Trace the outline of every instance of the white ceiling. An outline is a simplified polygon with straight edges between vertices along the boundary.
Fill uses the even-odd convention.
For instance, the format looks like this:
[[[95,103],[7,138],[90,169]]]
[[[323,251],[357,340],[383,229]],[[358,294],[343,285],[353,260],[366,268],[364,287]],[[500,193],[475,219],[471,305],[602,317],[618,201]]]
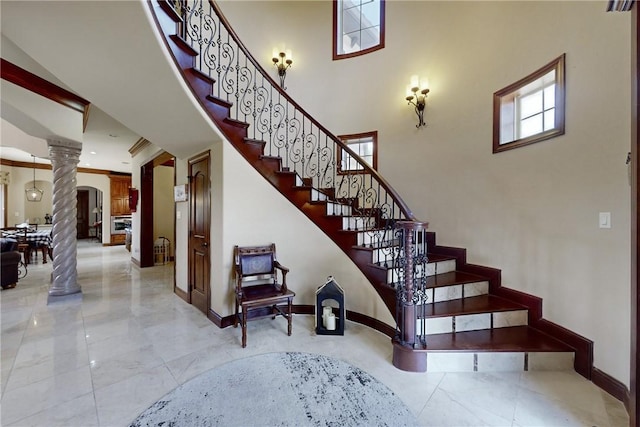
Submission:
[[[79,167],[131,173],[130,155],[128,149],[140,139],[138,135],[95,106],[91,105],[85,131],[83,132],[83,117],[81,113],[5,80],[0,80],[1,105],[0,114],[2,118],[0,133],[1,137],[0,158],[16,161],[32,162],[35,155],[37,163],[50,164],[46,138],[74,140],[83,143]],[[53,84],[58,84],[55,78],[25,59],[26,54],[3,37],[3,47],[8,46],[11,58],[26,63],[49,79]]]
[[[78,167],[131,173],[131,156],[128,150],[139,140],[139,136],[97,108],[93,107],[82,139],[83,145]],[[0,158],[20,162],[34,162],[32,155],[36,157],[36,163],[50,164],[47,144],[45,139],[32,136],[24,132],[24,123],[19,127],[5,120],[5,107],[3,104],[1,126]]]
[[[151,3],[144,1],[0,1],[0,10],[3,58],[89,101],[91,106],[86,132],[78,134],[79,112],[60,112],[61,106],[49,100],[35,99],[33,94],[21,94],[3,80],[0,95],[2,99],[2,119],[0,158],[32,162],[31,153],[43,159],[48,155],[45,138],[60,138],[83,142],[83,148],[79,166],[125,172],[131,172],[129,148],[142,137],[179,158],[186,158],[220,140],[219,134],[189,91],[169,57],[165,46],[152,23],[147,9]]]

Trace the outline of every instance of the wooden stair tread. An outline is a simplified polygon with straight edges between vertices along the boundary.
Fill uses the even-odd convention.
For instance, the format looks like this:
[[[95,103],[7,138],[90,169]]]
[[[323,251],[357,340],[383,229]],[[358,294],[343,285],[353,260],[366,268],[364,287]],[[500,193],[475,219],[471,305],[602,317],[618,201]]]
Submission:
[[[426,286],[428,288],[435,288],[463,284],[487,281],[487,279],[481,276],[469,273],[458,271],[451,271],[453,272],[442,273],[427,277]],[[429,261],[433,260],[432,255],[429,255]]]
[[[473,314],[520,310],[527,310],[526,306],[492,295],[481,295],[477,296],[459,299],[432,303],[425,305],[425,311],[424,315],[428,318],[450,316],[455,316],[469,314]]]
[[[451,333],[437,334],[427,336],[427,351],[456,351],[479,352],[574,352],[573,348],[529,326],[518,326],[512,327]]]
[[[451,256],[445,255],[434,254],[428,253],[430,254],[427,254],[428,259],[428,263],[432,263],[444,261],[455,260],[455,258]]]

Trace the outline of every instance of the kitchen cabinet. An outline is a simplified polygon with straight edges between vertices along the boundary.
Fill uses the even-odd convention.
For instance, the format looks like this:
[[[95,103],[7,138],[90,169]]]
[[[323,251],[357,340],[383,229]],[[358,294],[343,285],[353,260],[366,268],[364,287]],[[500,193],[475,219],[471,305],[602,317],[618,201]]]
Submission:
[[[111,237],[111,245],[124,245],[125,243],[126,238],[126,234],[112,234]]]
[[[131,211],[129,205],[129,190],[131,186],[131,176],[110,175],[110,192],[111,208],[110,212],[112,217],[117,216],[131,215]],[[125,243],[125,234],[111,234],[111,238],[110,241],[112,245],[119,245]]]
[[[121,176],[111,175],[110,178],[111,206],[111,216],[131,215],[131,211],[129,207],[129,189],[131,186],[131,176]]]

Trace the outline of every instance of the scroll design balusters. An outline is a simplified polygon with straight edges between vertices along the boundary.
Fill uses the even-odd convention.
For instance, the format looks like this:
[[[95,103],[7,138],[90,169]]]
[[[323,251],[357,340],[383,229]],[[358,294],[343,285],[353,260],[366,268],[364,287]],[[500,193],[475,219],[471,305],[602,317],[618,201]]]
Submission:
[[[396,235],[400,241],[399,252],[394,261],[394,269],[397,273],[396,291],[397,299],[396,321],[398,328],[396,332],[396,339],[404,346],[415,348],[426,348],[426,326],[425,305],[428,299],[426,288],[428,255],[426,235],[427,223],[412,221],[398,221],[396,231]]]
[[[283,167],[298,174],[301,179],[310,179],[312,186],[322,192],[333,191],[332,197],[352,207],[355,215],[364,215],[374,211],[378,219],[391,220],[414,219],[410,211],[382,178],[336,137],[326,130],[293,101],[255,60],[241,43],[220,12],[216,4],[207,0],[172,0],[181,13],[184,20],[184,37],[188,44],[200,54],[194,65],[200,71],[208,75],[215,81],[212,95],[233,104],[230,118],[248,123],[249,138],[266,141],[265,155],[281,157]],[[362,166],[358,173],[339,173],[337,150],[344,150]],[[377,220],[361,229],[365,231],[377,229],[380,225]]]

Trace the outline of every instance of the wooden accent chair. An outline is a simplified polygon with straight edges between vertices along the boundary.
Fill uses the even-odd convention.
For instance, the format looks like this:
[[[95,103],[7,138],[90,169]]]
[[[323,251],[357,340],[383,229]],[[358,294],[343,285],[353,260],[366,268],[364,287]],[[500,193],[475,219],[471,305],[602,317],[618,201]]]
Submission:
[[[275,243],[264,246],[242,247],[234,246],[234,254],[236,285],[236,296],[234,328],[240,322],[242,329],[242,348],[246,347],[247,321],[271,315],[273,320],[277,315],[281,315],[288,320],[288,333],[290,337],[292,330],[292,316],[291,312],[292,302],[295,293],[287,289],[286,275],[290,270],[283,266],[277,261]],[[278,269],[281,273],[282,283],[278,282]]]

